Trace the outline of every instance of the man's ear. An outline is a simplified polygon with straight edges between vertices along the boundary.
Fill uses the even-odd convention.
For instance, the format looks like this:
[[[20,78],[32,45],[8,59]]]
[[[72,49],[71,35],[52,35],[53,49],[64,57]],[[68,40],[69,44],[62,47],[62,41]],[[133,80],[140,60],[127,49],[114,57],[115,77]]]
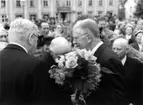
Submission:
[[[87,36],[88,42],[89,44],[91,42],[92,36],[88,34]]]
[[[31,33],[28,37],[28,44],[31,45],[32,45],[32,39],[33,35]]]
[[[126,53],[128,53],[130,49],[129,45],[127,48],[126,46]]]

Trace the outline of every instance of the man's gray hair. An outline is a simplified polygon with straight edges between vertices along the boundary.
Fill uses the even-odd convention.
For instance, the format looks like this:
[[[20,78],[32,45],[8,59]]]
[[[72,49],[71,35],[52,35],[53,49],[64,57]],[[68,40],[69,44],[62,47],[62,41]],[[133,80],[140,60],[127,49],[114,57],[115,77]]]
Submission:
[[[120,43],[122,47],[127,48],[129,47],[128,40],[124,38],[118,38],[112,43]]]
[[[80,28],[81,28],[92,33],[94,36],[94,37],[99,38],[100,37],[99,30],[97,22],[92,19],[88,18],[88,19],[81,20],[76,23],[73,28],[73,29]]]
[[[25,40],[28,36],[27,35],[26,37],[27,33],[31,32],[35,32],[38,31],[38,27],[32,22],[30,20],[21,18],[19,18],[15,19],[15,20],[11,22],[9,32],[8,30],[9,36],[9,41],[13,41],[18,39],[17,38],[21,40]]]

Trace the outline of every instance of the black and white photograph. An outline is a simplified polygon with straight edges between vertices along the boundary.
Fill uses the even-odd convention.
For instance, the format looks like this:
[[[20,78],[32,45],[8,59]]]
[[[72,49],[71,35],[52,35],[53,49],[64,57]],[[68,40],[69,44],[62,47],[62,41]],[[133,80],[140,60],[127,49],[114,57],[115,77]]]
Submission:
[[[143,105],[143,0],[0,0],[0,105]]]

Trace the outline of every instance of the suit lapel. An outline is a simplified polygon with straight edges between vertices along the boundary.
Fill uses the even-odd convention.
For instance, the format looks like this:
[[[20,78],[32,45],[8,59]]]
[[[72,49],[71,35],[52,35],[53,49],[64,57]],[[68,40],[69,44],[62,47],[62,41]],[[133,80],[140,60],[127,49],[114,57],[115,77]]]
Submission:
[[[135,43],[135,45],[138,51],[140,49],[137,43]]]
[[[96,51],[94,54],[94,56],[98,57],[97,58],[97,62],[99,62],[101,56],[107,46],[104,44],[102,44]]]
[[[13,49],[21,51],[26,53],[26,51],[21,47],[17,45],[13,44],[8,44],[8,46],[4,49]]]

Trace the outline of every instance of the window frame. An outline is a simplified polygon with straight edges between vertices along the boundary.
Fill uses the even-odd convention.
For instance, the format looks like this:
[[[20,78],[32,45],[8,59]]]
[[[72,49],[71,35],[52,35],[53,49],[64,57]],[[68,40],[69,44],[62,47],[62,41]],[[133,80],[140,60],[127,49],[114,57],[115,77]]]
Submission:
[[[47,0],[43,0],[43,4],[42,2],[43,6],[44,7],[48,7],[49,5],[49,1]],[[45,4],[46,2],[46,6]]]
[[[109,0],[109,6],[113,6],[113,0]]]
[[[88,0],[88,5],[90,8],[93,4],[93,0]]]
[[[78,0],[78,4],[77,2],[78,7],[81,7],[83,2],[81,1],[83,0]]]
[[[16,0],[16,8],[21,8],[22,7],[21,2],[21,0]]]
[[[6,6],[6,0],[1,0],[1,8],[5,8]],[[3,4],[3,5],[2,6],[2,4]]]
[[[30,8],[34,8],[35,7],[35,3],[34,0],[30,0],[29,2],[29,6]]]
[[[34,22],[37,18],[37,14],[35,13],[30,13],[29,16],[29,20],[33,21],[31,20],[33,20],[31,17],[35,16]]]
[[[98,6],[102,7],[103,5],[103,0],[98,0]]]
[[[2,14],[1,16],[1,20],[2,22],[6,22],[7,18],[6,14]]]

